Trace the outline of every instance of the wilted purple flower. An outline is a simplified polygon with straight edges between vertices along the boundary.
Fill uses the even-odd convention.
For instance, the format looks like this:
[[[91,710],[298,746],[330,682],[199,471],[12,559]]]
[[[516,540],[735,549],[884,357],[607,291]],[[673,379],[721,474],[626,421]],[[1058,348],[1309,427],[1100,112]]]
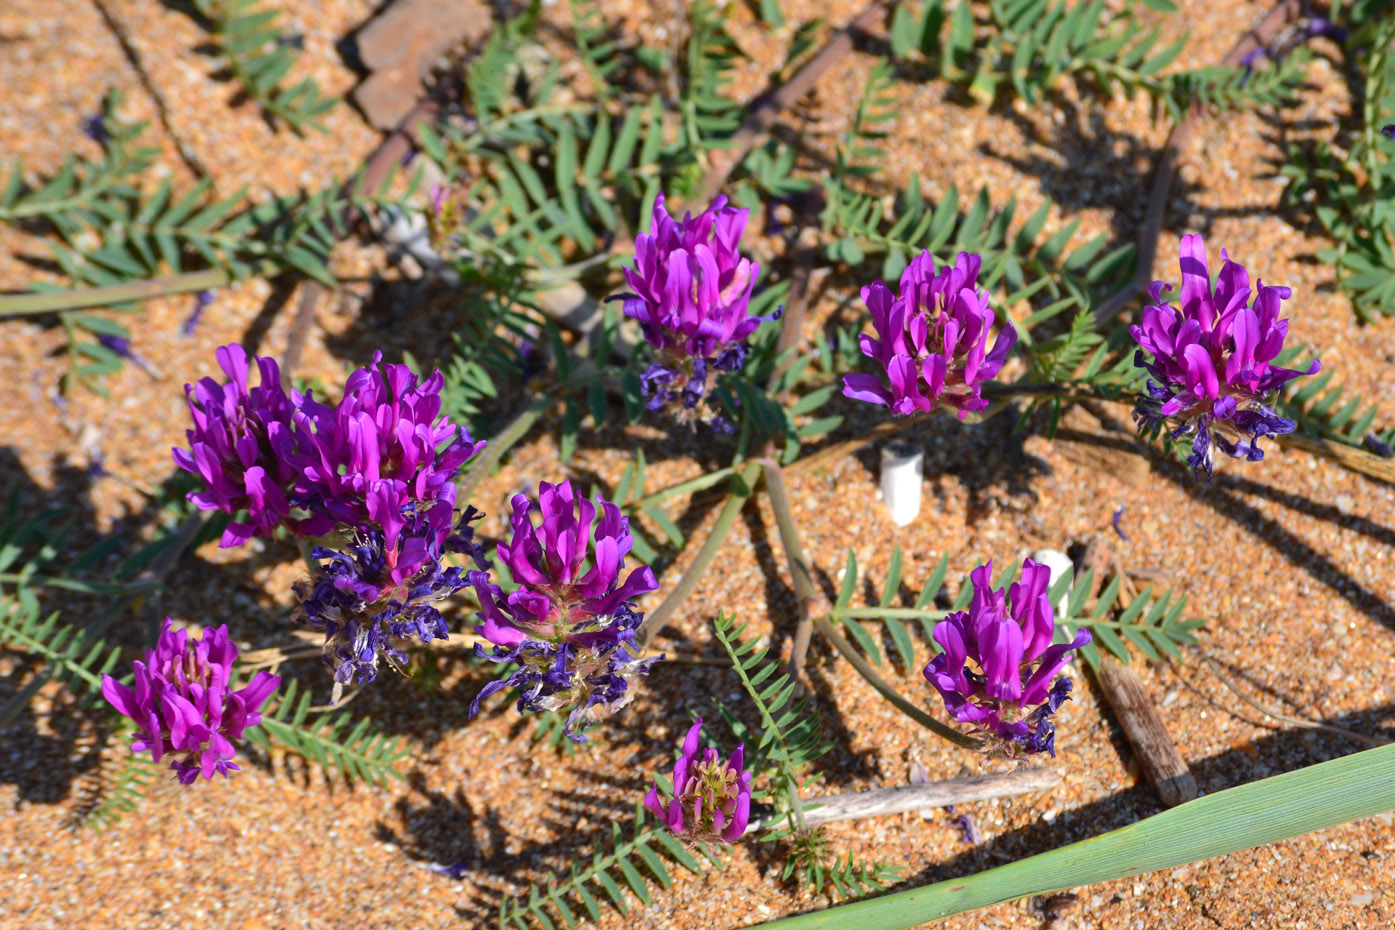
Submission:
[[[694,845],[732,843],[743,835],[749,823],[752,775],[744,767],[744,745],[739,745],[728,760],[722,760],[715,749],[700,750],[702,719],[698,718],[685,737],[681,754],[673,769],[673,796],[665,801],[660,796],[657,781],[643,799],[645,807],[681,838]]]
[[[1129,537],[1121,527],[1121,522],[1125,509],[1125,505],[1122,505],[1113,513],[1111,521],[1114,530],[1121,540],[1127,542],[1131,541]]]
[[[923,675],[940,694],[950,715],[981,733],[988,747],[1012,755],[1020,748],[1027,753],[1046,751],[1054,755],[1054,727],[1049,718],[1067,698],[1072,685],[1068,677],[1051,682],[1070,660],[1070,652],[1090,642],[1090,632],[1081,629],[1070,644],[1053,643],[1056,623],[1048,595],[1050,570],[1030,558],[1024,561],[1021,579],[1006,591],[992,589],[992,561],[974,570],[970,577],[974,592],[968,610],[949,614],[933,631],[933,637],[943,650],[925,667]]]
[[[442,567],[443,552],[463,552],[472,556],[481,568],[488,568],[469,525],[483,515],[467,507],[454,534],[447,535],[450,515],[448,508],[442,515],[437,504],[430,513],[408,512],[397,538],[397,548],[415,550],[411,555],[390,560],[384,531],[371,527],[357,529],[351,542],[340,551],[319,545],[310,554],[320,564],[309,581],[299,582],[292,588],[300,601],[291,619],[325,634],[324,659],[334,672],[336,702],[342,686],[375,680],[380,659],[402,672],[407,657],[400,649],[412,638],[424,642],[448,639],[449,626],[435,605],[462,590],[467,582],[460,567]],[[416,566],[408,575],[400,571],[407,563]]]
[[[106,115],[103,111],[83,117],[81,124],[82,133],[93,141],[104,147],[108,146],[111,140],[111,136],[106,126]]]
[[[899,298],[880,280],[861,289],[879,339],[863,334],[859,340],[863,354],[877,362],[885,371],[889,389],[878,374],[855,373],[844,376],[844,396],[889,407],[895,416],[927,412],[943,402],[958,409],[960,418],[988,407],[981,394],[981,384],[997,375],[1019,337],[1010,322],[1002,327],[989,351],[988,339],[995,320],[987,292],[977,286],[981,260],[978,254],[960,253],[954,266],[945,265],[936,273],[933,257],[927,251],[911,261],[901,275]]]
[[[98,333],[97,338],[99,343],[123,358],[133,363],[153,377],[158,377],[158,372],[146,359],[134,350],[128,338],[109,333]]]
[[[209,289],[199,291],[196,295],[194,307],[182,326],[182,333],[186,338],[193,336],[204,312],[211,304],[216,296],[216,291]]]
[[[566,731],[574,738],[587,724],[626,705],[633,696],[630,687],[636,677],[647,672],[652,659],[637,660],[633,643],[642,618],[628,602],[658,587],[650,568],[640,565],[621,582],[624,558],[634,544],[627,521],[617,506],[598,498],[593,502],[577,495],[568,480],[556,485],[540,483],[541,526],[533,527],[531,500],[521,493],[513,498],[512,539],[497,546],[498,559],[508,567],[519,587],[507,595],[480,570],[467,574],[481,606],[478,633],[497,647],[488,652],[477,646],[479,654],[500,662],[515,661],[521,668],[510,678],[487,685],[472,706],[472,716],[483,698],[506,687],[521,687],[519,710],[571,710]]]
[[[644,617],[626,603],[620,603],[612,615],[582,620],[572,627],[571,637],[552,641],[526,639],[511,647],[497,646],[490,650],[476,644],[476,655],[499,663],[514,662],[519,667],[508,677],[487,683],[471,704],[470,714],[473,718],[483,700],[500,690],[519,688],[518,712],[537,711],[566,713],[563,733],[576,742],[586,741],[585,729],[621,710],[633,700],[636,680],[648,674],[652,664],[663,659],[662,655],[639,659],[635,637]],[[498,597],[498,587],[486,584],[485,588]],[[481,584],[473,577],[478,592]]]
[[[694,411],[706,396],[708,374],[714,371],[738,371],[744,364],[747,338],[764,322],[779,316],[749,316],[749,302],[760,266],[742,257],[738,249],[750,210],[731,208],[721,195],[698,218],[686,213],[680,224],[669,216],[662,193],[655,199],[651,232],[637,236],[634,268],[623,273],[633,294],[621,295],[624,313],[640,322],[642,332],[658,357],[641,376],[649,410],[672,406],[681,419],[695,420]]]
[[[145,661],[134,662],[134,691],[108,674],[102,677],[102,692],[107,701],[137,724],[137,739],[132,745],[132,752],[150,751],[155,762],[171,754],[170,765],[183,785],[236,770],[234,741],[241,739],[245,729],[261,722],[260,708],[280,685],[281,677],[260,670],[244,688],[232,690],[232,668],[239,652],[225,625],[205,631],[201,640],[191,640],[185,630],[175,630],[167,617],[155,649],[147,652]]]
[[[1281,302],[1292,295],[1289,287],[1258,284],[1253,307],[1247,306],[1251,292],[1247,270],[1222,252],[1224,263],[1213,294],[1203,238],[1195,234],[1183,237],[1180,249],[1182,283],[1180,311],[1161,301],[1171,285],[1156,280],[1149,289],[1155,304],[1144,308],[1139,322],[1129,332],[1140,348],[1134,362],[1148,371],[1147,396],[1139,400],[1134,416],[1148,428],[1174,421],[1173,438],[1194,435],[1189,463],[1198,475],[1212,475],[1214,446],[1232,457],[1257,461],[1263,458],[1258,439],[1294,432],[1295,423],[1278,415],[1267,403],[1288,381],[1317,372],[1321,366],[1317,359],[1303,372],[1270,364],[1283,348],[1289,322],[1278,318]],[[1154,357],[1151,363],[1145,360],[1144,349]]]
[[[202,477],[207,490],[189,493],[189,499],[201,510],[219,510],[233,515],[246,508],[251,518],[249,523],[231,522],[219,543],[224,548],[241,545],[254,536],[269,536],[292,516],[290,497],[298,479],[292,421],[294,402],[282,389],[279,368],[272,358],[254,357],[261,375],[260,386],[248,389],[248,357],[242,346],[234,344],[218,348],[217,361],[230,382],[222,385],[207,376],[184,390],[195,429],[187,431],[190,449],[173,448],[173,458],[179,467]],[[325,518],[310,518],[308,523],[298,521],[301,531],[313,536],[328,531],[333,522]]]
[[[407,510],[434,503],[448,515],[455,501],[455,479],[462,465],[486,444],[473,442],[468,432],[441,415],[443,378],[438,370],[421,384],[407,365],[381,364],[381,353],[375,353],[371,364],[349,376],[342,401],[333,409],[303,398],[294,416],[298,436],[306,450],[300,474],[308,495],[306,504],[312,511],[325,513],[336,522],[357,527],[373,520],[384,530],[388,567],[396,570],[398,557],[411,554],[397,546]],[[403,573],[409,573],[418,563],[407,562]]]

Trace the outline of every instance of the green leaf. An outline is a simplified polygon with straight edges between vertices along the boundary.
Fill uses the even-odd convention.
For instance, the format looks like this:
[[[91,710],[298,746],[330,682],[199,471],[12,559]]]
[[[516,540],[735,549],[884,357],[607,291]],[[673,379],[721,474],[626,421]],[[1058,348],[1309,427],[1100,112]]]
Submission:
[[[771,930],[903,930],[998,903],[1155,872],[1283,840],[1395,809],[1395,746],[1384,746],[1252,783],[1212,793],[1117,830],[972,875],[760,925]]]
[[[856,558],[853,550],[849,547],[844,576],[840,591],[835,607],[843,608],[849,605],[855,592],[858,579],[858,572]]]

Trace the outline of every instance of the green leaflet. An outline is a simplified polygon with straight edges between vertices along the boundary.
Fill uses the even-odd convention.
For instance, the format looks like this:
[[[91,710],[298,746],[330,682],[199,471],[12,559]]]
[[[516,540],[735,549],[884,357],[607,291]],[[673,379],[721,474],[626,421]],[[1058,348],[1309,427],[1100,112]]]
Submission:
[[[899,930],[1005,901],[1157,871],[1274,842],[1395,809],[1395,746],[1385,746],[1208,795],[1118,830],[967,877],[760,925],[775,930],[816,930],[855,927],[859,930]]]
[[[329,133],[319,118],[339,103],[338,98],[324,96],[317,82],[309,77],[289,84],[284,80],[297,59],[293,43],[276,25],[280,11],[260,8],[258,0],[194,0],[200,24],[208,30],[227,64],[228,69],[250,99],[256,102],[268,118],[282,121],[300,136],[307,127]]]

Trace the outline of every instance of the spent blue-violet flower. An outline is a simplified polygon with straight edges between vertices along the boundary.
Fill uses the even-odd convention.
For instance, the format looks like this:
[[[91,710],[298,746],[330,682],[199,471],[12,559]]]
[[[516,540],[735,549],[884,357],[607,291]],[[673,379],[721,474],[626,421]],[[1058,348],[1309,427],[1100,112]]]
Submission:
[[[261,722],[261,708],[279,686],[281,677],[261,670],[241,689],[233,689],[233,665],[239,653],[225,626],[205,630],[201,639],[191,639],[185,629],[175,630],[167,617],[155,649],[147,651],[145,661],[134,661],[134,689],[107,675],[102,676],[102,695],[119,712],[135,722],[137,730],[132,752],[149,752],[156,763],[167,757],[182,785],[240,769],[233,761],[236,743],[247,729]]]
[[[203,314],[215,299],[216,291],[211,289],[200,290],[196,295],[194,305],[189,315],[182,325],[181,330],[183,336],[188,338],[193,336],[201,320]]]
[[[862,352],[882,369],[880,374],[856,373],[844,376],[844,396],[888,407],[897,416],[928,412],[943,404],[956,408],[961,419],[968,413],[984,410],[988,403],[982,396],[981,384],[996,376],[1019,338],[1013,325],[1005,322],[989,349],[989,338],[995,319],[987,292],[977,286],[982,259],[976,254],[961,252],[953,266],[946,264],[936,273],[934,258],[926,251],[911,261],[901,275],[899,296],[879,280],[861,289],[862,297],[870,312],[877,339],[864,333],[859,339]]]
[[[949,714],[956,720],[970,725],[983,741],[984,748],[1007,755],[1047,751],[1054,756],[1054,725],[1050,718],[1068,698],[1072,683],[1068,677],[1055,678],[1071,659],[1070,653],[1090,642],[1090,632],[1081,629],[1070,643],[1055,643],[1055,617],[1048,595],[1050,568],[1029,558],[1024,561],[1020,580],[1005,590],[992,588],[992,561],[975,569],[970,576],[973,592],[968,611],[951,612],[933,631],[933,638],[942,650],[924,669],[923,675],[939,693]]]
[[[745,362],[746,341],[763,323],[780,315],[751,316],[749,304],[760,266],[741,256],[739,249],[750,211],[728,206],[726,197],[720,195],[697,218],[688,213],[678,223],[668,214],[662,193],[654,202],[651,231],[636,236],[634,267],[623,272],[631,293],[611,298],[623,300],[623,313],[637,320],[656,357],[640,377],[649,410],[671,409],[680,421],[692,423],[701,416],[696,411],[707,395],[709,375],[739,370]]]
[[[526,494],[515,495],[512,501],[512,539],[497,545],[497,558],[507,566],[518,588],[507,594],[480,570],[467,574],[481,606],[478,633],[495,647],[490,651],[477,647],[478,654],[500,662],[518,662],[516,674],[485,686],[471,707],[472,716],[483,698],[505,688],[520,687],[519,710],[567,711],[566,733],[576,740],[588,725],[619,710],[632,699],[634,679],[646,673],[654,659],[638,659],[635,639],[642,617],[629,602],[658,587],[648,566],[635,568],[621,581],[625,558],[633,544],[628,522],[616,505],[598,498],[593,502],[577,494],[568,480],[558,484],[540,483],[537,507],[542,519],[536,528],[531,517],[534,505]]]
[[[408,507],[394,544],[399,549],[417,550],[411,558],[391,558],[385,532],[373,526],[358,527],[340,550],[316,545],[309,554],[316,565],[309,579],[292,586],[298,602],[291,620],[325,634],[323,661],[333,670],[335,703],[346,685],[375,681],[380,661],[405,674],[406,646],[414,640],[423,644],[448,639],[449,627],[437,605],[468,585],[461,567],[442,565],[445,552],[467,553],[482,570],[488,567],[470,526],[483,515],[467,506],[453,533],[449,531],[450,512],[437,505],[425,510]],[[406,575],[401,570],[410,561],[415,567]]]
[[[674,766],[672,778],[673,794],[667,798],[661,797],[657,780],[643,799],[645,807],[678,837],[695,846],[712,844],[720,848],[739,839],[749,825],[752,775],[744,767],[744,743],[738,746],[729,759],[723,760],[714,748],[701,749],[702,720],[700,716],[686,734],[681,753]]]
[[[1266,286],[1257,279],[1252,307],[1248,271],[1222,251],[1223,264],[1213,292],[1203,237],[1194,234],[1183,237],[1180,248],[1181,290],[1180,310],[1163,301],[1171,286],[1156,280],[1148,291],[1155,304],[1144,307],[1138,323],[1128,329],[1139,348],[1134,363],[1148,372],[1147,395],[1140,399],[1133,415],[1146,429],[1171,424],[1173,438],[1192,437],[1192,453],[1187,462],[1198,476],[1212,476],[1215,448],[1235,458],[1261,461],[1260,438],[1294,432],[1295,422],[1278,415],[1270,406],[1273,396],[1291,380],[1316,373],[1322,367],[1315,358],[1306,370],[1285,369],[1271,363],[1283,348],[1289,320],[1279,318],[1281,303],[1292,295],[1288,286]]]

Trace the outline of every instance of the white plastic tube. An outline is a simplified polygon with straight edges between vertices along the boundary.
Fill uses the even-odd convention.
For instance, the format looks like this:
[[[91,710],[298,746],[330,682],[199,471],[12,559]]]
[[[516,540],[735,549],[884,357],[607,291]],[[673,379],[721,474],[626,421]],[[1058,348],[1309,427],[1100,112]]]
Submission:
[[[1061,576],[1075,569],[1071,558],[1063,552],[1053,549],[1040,549],[1030,555],[1033,560],[1048,567],[1050,574],[1050,584],[1054,584]],[[1058,617],[1063,613],[1069,594],[1068,590],[1052,606]]]
[[[924,451],[922,447],[906,442],[892,442],[881,448],[880,485],[881,495],[896,526],[906,526],[915,520],[921,509]]]

